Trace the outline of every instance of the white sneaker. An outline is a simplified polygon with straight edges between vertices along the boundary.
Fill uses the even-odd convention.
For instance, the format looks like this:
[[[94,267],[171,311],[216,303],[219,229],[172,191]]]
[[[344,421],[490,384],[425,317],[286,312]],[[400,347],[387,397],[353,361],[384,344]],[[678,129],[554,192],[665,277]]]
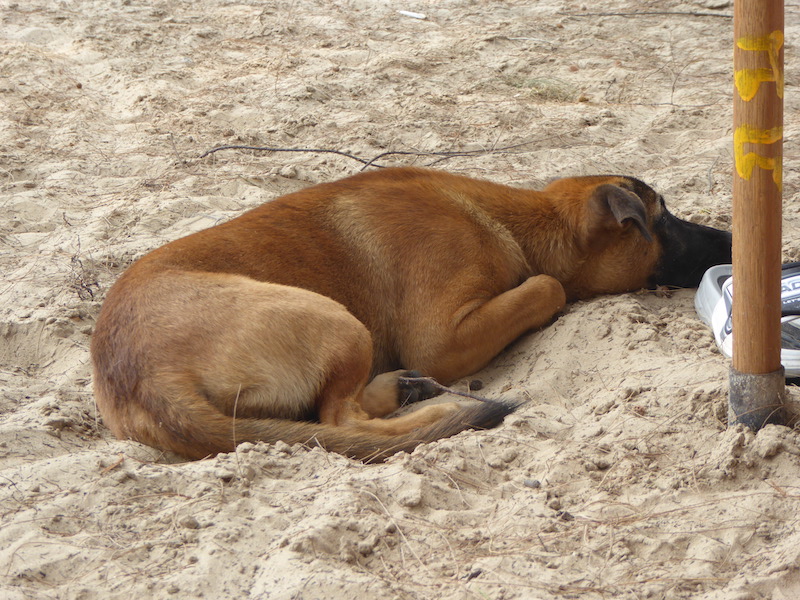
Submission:
[[[729,359],[732,355],[732,308],[733,290],[731,265],[717,265],[707,270],[698,288],[695,298],[695,308],[702,321],[712,328],[718,348]],[[781,360],[786,372],[786,377],[800,377],[800,263],[789,263],[782,266],[781,291],[782,307],[781,330]]]

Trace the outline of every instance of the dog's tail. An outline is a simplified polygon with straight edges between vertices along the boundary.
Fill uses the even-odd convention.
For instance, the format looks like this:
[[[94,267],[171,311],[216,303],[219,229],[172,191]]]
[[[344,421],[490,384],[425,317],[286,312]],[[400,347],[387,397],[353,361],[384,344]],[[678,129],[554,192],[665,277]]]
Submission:
[[[233,418],[217,411],[211,406],[203,407],[199,414],[184,414],[179,418],[162,419],[157,427],[139,428],[137,432],[130,431],[120,432],[120,437],[132,439],[194,459],[198,459],[224,452],[231,452],[239,442],[273,442],[282,441],[288,444],[301,444],[320,447],[345,456],[370,462],[379,462],[400,451],[409,452],[420,444],[448,437],[469,429],[488,429],[499,425],[505,417],[515,411],[523,403],[519,402],[485,400],[474,404],[465,404],[460,410],[450,413],[435,423],[402,435],[391,436],[370,431],[367,427],[351,426],[335,426],[310,422],[302,422],[278,419]]]

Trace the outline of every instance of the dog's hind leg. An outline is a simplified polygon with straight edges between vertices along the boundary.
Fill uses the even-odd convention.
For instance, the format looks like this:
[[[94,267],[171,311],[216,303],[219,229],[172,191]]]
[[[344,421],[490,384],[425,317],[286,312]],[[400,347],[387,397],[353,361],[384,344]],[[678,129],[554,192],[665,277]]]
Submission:
[[[405,380],[409,378],[421,378],[425,375],[417,371],[399,370],[379,374],[366,386],[361,401],[361,405],[364,410],[371,418],[382,417],[391,413],[401,407],[440,395],[442,391],[430,382],[423,379],[411,382]]]
[[[410,373],[404,370],[385,373],[378,376],[365,386],[371,368],[372,348],[369,333],[357,322],[363,329],[363,335],[352,337],[348,348],[339,354],[334,368],[329,372],[324,386],[319,395],[318,404],[319,419],[321,423],[355,428],[359,430],[389,436],[403,435],[421,427],[433,424],[459,408],[455,402],[424,407],[404,416],[387,419],[377,418],[395,410],[400,406],[398,381],[399,377]]]
[[[434,422],[456,406],[429,407],[400,418],[386,420],[374,417],[386,415],[399,406],[399,377],[403,372],[385,374],[368,386],[373,362],[372,336],[365,326],[342,305],[327,297],[302,289],[254,281],[229,275],[202,278],[198,288],[205,292],[202,297],[204,319],[194,318],[180,330],[194,332],[193,340],[204,340],[193,367],[200,388],[205,391],[210,401],[224,414],[247,418],[276,418],[303,420],[315,412],[321,424],[347,427],[388,436],[401,435]],[[176,348],[174,358],[163,362],[175,365],[181,354]],[[205,284],[209,279],[224,285],[217,288]],[[180,318],[176,313],[170,321],[175,322]]]
[[[491,402],[463,408],[451,403],[424,408],[394,420],[373,417],[398,406],[398,373],[385,374],[367,390],[372,367],[372,339],[368,329],[338,302],[306,290],[255,281],[235,275],[164,270],[148,273],[144,281],[129,276],[110,292],[95,329],[92,350],[96,398],[103,417],[118,437],[133,439],[192,458],[230,451],[241,441],[258,442],[316,443],[347,456],[377,460],[399,450],[411,450],[419,443],[453,435],[466,429],[494,427],[517,405]],[[308,421],[316,415],[321,423]]]

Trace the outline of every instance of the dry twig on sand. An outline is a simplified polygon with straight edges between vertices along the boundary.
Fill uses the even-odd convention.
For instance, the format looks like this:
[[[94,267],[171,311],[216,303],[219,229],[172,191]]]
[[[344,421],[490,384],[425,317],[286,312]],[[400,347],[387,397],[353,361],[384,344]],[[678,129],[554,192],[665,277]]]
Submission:
[[[371,166],[383,168],[387,165],[378,164],[378,160],[391,156],[438,157],[425,166],[432,166],[446,160],[458,157],[478,156],[507,153],[525,146],[534,144],[541,140],[530,140],[502,147],[476,150],[436,151],[386,151],[368,159],[345,152],[333,149],[321,148],[290,148],[241,145],[225,145],[212,148],[199,155],[197,159],[202,159],[217,152],[225,150],[244,150],[264,152],[312,153],[323,154],[334,154],[355,160],[363,164],[362,171]]]

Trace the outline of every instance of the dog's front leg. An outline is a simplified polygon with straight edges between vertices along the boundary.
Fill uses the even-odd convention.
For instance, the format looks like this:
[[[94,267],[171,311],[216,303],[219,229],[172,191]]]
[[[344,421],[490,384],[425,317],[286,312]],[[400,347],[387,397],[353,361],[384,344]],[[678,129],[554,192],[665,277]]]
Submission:
[[[525,332],[546,325],[566,304],[566,294],[558,280],[547,275],[537,275],[529,278],[518,286],[487,300],[463,299],[454,306],[439,306],[433,314],[435,318],[438,313],[438,322],[430,328],[421,327],[405,364],[442,382],[450,382],[473,373],[486,365],[509,344]]]

